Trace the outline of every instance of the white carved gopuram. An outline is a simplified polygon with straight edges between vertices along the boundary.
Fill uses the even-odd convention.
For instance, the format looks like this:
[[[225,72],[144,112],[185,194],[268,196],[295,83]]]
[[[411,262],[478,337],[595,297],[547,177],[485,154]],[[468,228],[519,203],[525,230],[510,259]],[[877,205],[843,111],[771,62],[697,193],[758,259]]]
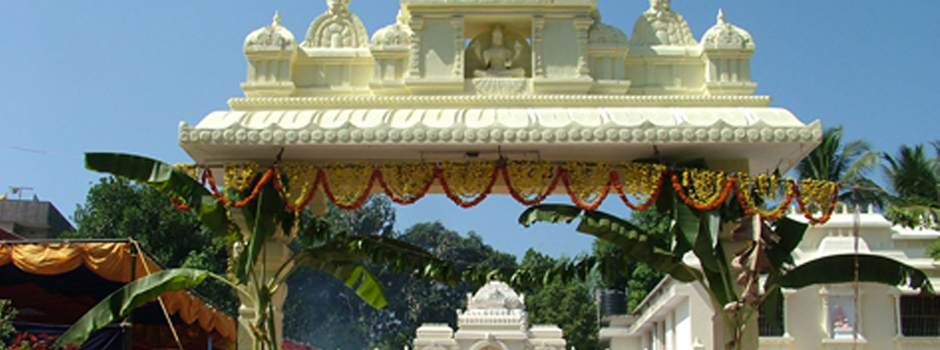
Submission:
[[[313,19],[300,43],[276,13],[272,23],[248,34],[243,47],[248,65],[243,97],[229,99],[229,110],[211,112],[196,125],[180,124],[179,143],[200,166],[217,168],[226,163],[247,162],[268,166],[277,161],[360,169],[363,176],[326,177],[332,189],[344,191],[343,202],[349,205],[382,189],[372,186],[374,167],[390,166],[400,171],[410,166],[461,161],[484,163],[478,170],[502,161],[561,164],[571,163],[618,164],[644,159],[672,162],[704,158],[712,169],[755,174],[790,170],[820,142],[823,132],[819,121],[806,125],[784,108],[770,106],[771,97],[756,95],[750,64],[756,46],[751,34],[733,24],[717,7],[715,24],[697,41],[689,25],[670,0],[651,0],[649,9],[639,14],[628,39],[620,23],[605,23],[595,0],[401,0],[400,12],[370,38],[359,16],[350,11],[350,0],[327,0],[324,12]],[[472,341],[486,346],[468,350],[518,350],[542,340],[545,349],[565,347],[558,328],[528,328],[522,307],[478,308],[472,302],[451,342]],[[470,171],[445,174],[424,171],[425,180],[406,177],[397,187],[417,201],[427,192],[478,198],[461,202],[472,207],[491,192],[517,194],[517,188],[491,170],[488,175]],[[575,184],[541,186],[550,175],[522,172],[533,194],[565,193],[603,200],[611,188],[608,173],[570,172]],[[239,350],[251,348],[251,333],[243,321],[254,318],[253,305],[240,306]],[[286,242],[275,240],[267,243],[269,267],[288,258]],[[286,296],[286,287],[274,300],[276,328],[280,329],[281,307]],[[419,340],[428,339],[444,329],[429,326],[419,331]],[[454,191],[448,190],[444,179],[462,178]],[[498,325],[473,323],[485,319],[499,321]],[[490,332],[477,329],[482,326],[499,328]]]
[[[554,325],[537,325],[530,327],[528,323],[528,316],[525,310],[524,295],[519,295],[504,282],[492,281],[468,297],[466,312],[457,311],[457,329],[456,333],[447,324],[425,324],[418,328],[413,350],[565,350],[566,344],[562,330]]]
[[[244,160],[268,165],[281,153],[284,160],[316,163],[343,162],[400,162],[498,158],[619,162],[655,158],[670,162],[705,157],[714,168],[755,173],[790,169],[819,142],[822,132],[819,121],[806,125],[786,109],[770,106],[771,97],[753,95],[757,84],[751,80],[750,62],[756,43],[748,32],[734,25],[716,8],[717,22],[697,41],[686,21],[669,0],[651,0],[649,10],[639,14],[628,39],[620,23],[604,23],[594,0],[402,0],[398,17],[369,37],[359,17],[350,11],[350,0],[327,0],[325,12],[313,19],[301,42],[275,17],[274,22],[251,33],[243,43],[249,71],[242,87],[246,96],[229,100],[230,109],[211,113],[195,126],[184,123],[179,128],[179,143],[201,165]]]

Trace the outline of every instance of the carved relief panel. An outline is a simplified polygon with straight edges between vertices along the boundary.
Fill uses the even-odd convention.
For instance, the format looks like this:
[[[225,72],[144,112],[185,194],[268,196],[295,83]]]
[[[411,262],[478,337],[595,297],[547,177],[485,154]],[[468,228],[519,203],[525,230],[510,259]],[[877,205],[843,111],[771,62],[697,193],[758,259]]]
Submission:
[[[467,46],[465,58],[466,62],[465,77],[470,78],[519,78],[532,76],[532,49],[524,36],[500,25],[494,25],[492,29],[477,35]]]

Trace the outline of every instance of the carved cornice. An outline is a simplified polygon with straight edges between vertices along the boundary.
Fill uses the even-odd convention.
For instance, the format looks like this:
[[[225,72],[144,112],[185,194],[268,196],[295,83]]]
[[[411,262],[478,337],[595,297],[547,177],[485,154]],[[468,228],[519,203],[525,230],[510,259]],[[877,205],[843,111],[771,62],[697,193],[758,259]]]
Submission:
[[[818,122],[805,126],[772,126],[762,121],[746,126],[734,126],[720,120],[710,125],[698,126],[685,123],[674,126],[658,126],[647,120],[636,126],[603,125],[592,127],[572,123],[563,127],[530,126],[523,128],[500,126],[474,128],[461,124],[446,128],[434,128],[419,124],[406,128],[396,128],[384,123],[370,128],[360,128],[349,123],[337,128],[323,128],[313,123],[299,128],[286,128],[274,123],[264,128],[249,127],[237,122],[223,128],[205,128],[193,127],[183,123],[179,129],[179,142],[183,145],[389,145],[499,144],[503,145],[516,144],[620,144],[751,143],[806,143],[819,142],[823,132]]]
[[[228,101],[229,106],[234,110],[329,108],[363,107],[368,108],[411,106],[434,107],[446,106],[465,107],[469,105],[484,105],[490,107],[519,106],[558,107],[613,107],[637,106],[650,107],[766,107],[772,102],[769,96],[732,95],[720,96],[688,95],[637,95],[623,96],[601,95],[524,95],[502,96],[458,95],[408,95],[406,96],[334,96],[312,97],[263,97],[233,98]]]

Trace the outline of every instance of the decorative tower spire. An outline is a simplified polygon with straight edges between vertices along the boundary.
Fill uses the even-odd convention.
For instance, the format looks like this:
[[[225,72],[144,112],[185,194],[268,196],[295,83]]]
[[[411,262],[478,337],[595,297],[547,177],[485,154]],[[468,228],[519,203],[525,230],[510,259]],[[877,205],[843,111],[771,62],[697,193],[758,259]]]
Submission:
[[[279,11],[276,10],[276,11],[273,18],[273,25],[280,26],[282,21],[281,22],[281,18],[279,14]]]
[[[717,17],[717,23],[720,24],[724,24],[726,23],[725,16],[722,9],[720,7]]]

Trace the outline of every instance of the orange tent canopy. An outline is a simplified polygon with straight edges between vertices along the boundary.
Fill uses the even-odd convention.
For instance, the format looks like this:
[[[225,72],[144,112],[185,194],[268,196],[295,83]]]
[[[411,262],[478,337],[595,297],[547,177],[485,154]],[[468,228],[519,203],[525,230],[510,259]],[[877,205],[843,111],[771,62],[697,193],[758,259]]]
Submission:
[[[49,276],[64,274],[83,267],[104,279],[115,282],[124,283],[131,281],[132,277],[140,278],[162,270],[155,262],[144,254],[134,254],[137,250],[133,241],[98,242],[79,242],[58,241],[54,242],[0,242],[0,268],[12,263],[18,269],[29,274]],[[207,333],[218,335],[213,342],[216,348],[226,349],[234,347],[236,336],[235,322],[230,316],[206,304],[199,298],[187,291],[165,293],[161,296],[168,312],[178,317],[187,324],[197,326]],[[192,332],[180,332],[181,337],[193,336]]]

